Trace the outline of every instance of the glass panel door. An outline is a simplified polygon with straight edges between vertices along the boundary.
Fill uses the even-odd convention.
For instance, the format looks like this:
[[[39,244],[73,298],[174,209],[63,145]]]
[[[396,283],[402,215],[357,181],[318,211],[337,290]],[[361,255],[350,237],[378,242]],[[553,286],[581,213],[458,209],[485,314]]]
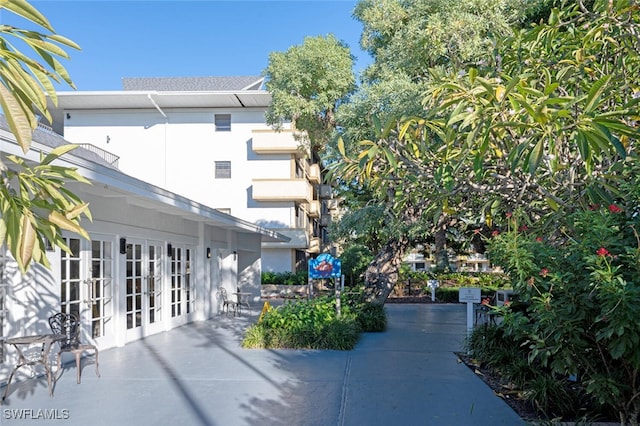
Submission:
[[[162,288],[163,271],[162,254],[162,244],[149,242],[148,247],[147,260],[146,283],[145,297],[146,305],[146,324],[150,326],[161,323],[163,319],[163,308],[162,303],[163,293]]]
[[[183,312],[183,308],[182,306],[184,286],[183,277],[183,269],[184,265],[183,254],[183,249],[180,247],[172,247],[171,258],[171,317],[173,318],[181,316]]]
[[[125,292],[127,341],[134,340],[161,330],[163,318],[163,281],[162,244],[154,242],[136,241],[128,241],[126,248],[126,284]]]
[[[142,251],[143,245],[140,243],[127,242],[126,249],[125,271],[126,271],[125,283],[126,317],[126,327],[128,331],[140,328],[142,325],[142,300],[143,292]]]
[[[185,286],[186,308],[186,314],[191,314],[195,312],[196,295],[195,292],[195,283],[192,278],[191,271],[193,266],[192,263],[192,251],[190,248],[186,248],[185,251],[186,256],[185,269]]]
[[[75,314],[79,318],[83,332],[83,339],[91,338],[99,345],[112,345],[115,334],[112,321],[113,317],[113,279],[114,269],[113,252],[114,242],[107,240],[94,239],[87,241],[76,238],[64,238],[65,244],[70,248],[70,254],[62,249],[60,261],[60,312]]]
[[[91,242],[91,258],[90,279],[86,280],[87,286],[87,300],[90,307],[91,317],[91,334],[92,338],[99,342],[113,337],[113,272],[114,268],[113,255],[113,242],[94,239]]]
[[[63,250],[61,252],[61,266],[60,271],[61,275],[60,308],[61,313],[74,314],[82,321],[80,313],[81,307],[81,295],[80,295],[82,279],[80,275],[81,270],[80,243],[80,239],[76,238],[64,238],[66,244],[70,250],[70,254]]]

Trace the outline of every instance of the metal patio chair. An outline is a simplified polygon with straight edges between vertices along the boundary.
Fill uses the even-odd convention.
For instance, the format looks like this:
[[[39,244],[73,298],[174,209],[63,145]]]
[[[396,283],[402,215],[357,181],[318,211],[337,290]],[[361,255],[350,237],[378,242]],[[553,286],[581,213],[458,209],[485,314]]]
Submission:
[[[234,316],[236,315],[238,308],[238,303],[229,299],[225,288],[221,287],[219,290],[221,298],[223,302],[223,307],[222,311],[224,312],[226,307],[226,312],[228,316],[229,313],[229,307],[233,309]]]
[[[61,357],[64,352],[68,352],[74,354],[76,363],[77,373],[77,383],[81,384],[81,357],[84,351],[94,350],[96,374],[100,378],[98,359],[98,350],[96,346],[91,344],[85,344],[81,343],[79,335],[80,329],[79,321],[77,316],[73,314],[57,313],[49,318],[49,324],[54,334],[61,334],[65,336],[65,339],[58,341],[60,349],[57,355],[57,364],[56,381],[62,373],[61,364]]]

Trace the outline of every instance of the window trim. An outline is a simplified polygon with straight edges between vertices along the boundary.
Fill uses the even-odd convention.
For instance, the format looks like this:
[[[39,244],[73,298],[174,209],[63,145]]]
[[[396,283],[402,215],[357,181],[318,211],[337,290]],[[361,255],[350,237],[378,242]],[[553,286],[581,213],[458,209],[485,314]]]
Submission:
[[[231,161],[214,161],[214,179],[231,179],[232,175],[231,174]]]
[[[214,123],[216,132],[231,132],[231,114],[214,114]]]

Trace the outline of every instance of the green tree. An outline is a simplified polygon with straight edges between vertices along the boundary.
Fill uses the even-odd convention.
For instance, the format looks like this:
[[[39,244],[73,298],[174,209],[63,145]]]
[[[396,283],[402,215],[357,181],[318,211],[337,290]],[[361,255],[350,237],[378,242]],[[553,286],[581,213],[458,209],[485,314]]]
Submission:
[[[348,47],[332,35],[324,37],[306,37],[301,45],[291,47],[285,52],[274,52],[270,54],[268,66],[265,71],[266,86],[272,95],[272,102],[266,115],[268,124],[278,127],[287,121],[291,122],[294,128],[303,132],[313,151],[320,151],[330,138],[336,126],[335,114],[337,106],[355,87],[355,77],[353,73],[353,58]]]
[[[463,72],[456,70],[446,74],[433,71],[430,91],[424,101],[425,110],[421,117],[403,121],[396,126],[392,121],[372,140],[361,142],[356,155],[341,147],[345,161],[334,166],[334,172],[362,182],[376,190],[381,199],[393,194],[389,203],[404,223],[419,222],[423,216],[440,218],[434,224],[442,224],[442,215],[462,217],[480,213],[487,223],[494,224],[502,214],[521,206],[532,219],[539,220],[593,201],[611,200],[616,194],[616,180],[623,160],[636,156],[638,104],[638,13],[631,2],[610,3],[597,1],[592,12],[579,4],[551,12],[548,23],[520,30],[511,37],[496,39],[500,54],[500,67],[479,72],[475,67]],[[381,278],[379,274],[396,274],[394,256],[386,250],[399,250],[395,256],[402,255],[402,245],[396,241],[379,254],[384,263],[371,265],[371,299],[383,303],[392,287],[393,279]]]
[[[460,168],[449,163],[455,153],[441,150],[439,141],[429,135],[395,123],[416,116],[423,117],[425,113],[421,99],[434,80],[434,67],[439,73],[472,64],[477,66],[496,62],[496,37],[512,35],[512,26],[520,23],[523,2],[515,0],[483,1],[420,0],[416,1],[390,0],[363,0],[356,6],[354,17],[364,24],[361,46],[373,56],[374,62],[363,74],[363,83],[347,103],[340,106],[337,115],[341,130],[340,146],[330,153],[342,153],[328,160],[335,176],[342,176],[347,192],[359,184],[373,196],[364,202],[368,207],[377,204],[384,212],[386,235],[392,236],[366,273],[370,285],[368,297],[379,303],[384,301],[395,284],[397,268],[406,249],[417,243],[435,243],[438,266],[443,269],[448,268],[447,237],[450,228],[464,223],[449,204],[458,203],[466,197],[469,204],[479,202],[463,193],[450,194],[450,200],[439,199],[435,195],[443,191],[451,192],[450,174]],[[432,151],[419,158],[420,165],[416,165],[414,151],[427,147]],[[355,212],[364,206],[352,205],[351,209]],[[344,216],[349,221],[350,212]],[[345,161],[344,156],[354,159]]]
[[[53,161],[74,147],[66,146],[54,150],[48,155],[42,155],[40,164],[34,166],[15,156],[8,157],[11,167],[0,159],[0,244],[7,244],[21,271],[25,274],[32,261],[48,266],[45,250],[45,239],[62,248],[68,250],[61,236],[61,230],[68,230],[89,237],[79,224],[83,214],[90,219],[89,206],[64,187],[67,181],[88,182],[73,169],[53,165]],[[16,28],[8,25],[0,25],[0,104],[11,131],[24,152],[29,150],[33,130],[37,127],[39,115],[51,121],[47,106],[47,96],[56,104],[57,98],[52,82],[64,81],[73,87],[67,72],[56,57],[69,58],[62,46],[79,49],[75,43],[55,33],[49,21],[25,0],[7,0],[0,3],[0,7],[32,22],[47,33]],[[13,39],[31,48],[40,60],[33,59],[20,51]]]

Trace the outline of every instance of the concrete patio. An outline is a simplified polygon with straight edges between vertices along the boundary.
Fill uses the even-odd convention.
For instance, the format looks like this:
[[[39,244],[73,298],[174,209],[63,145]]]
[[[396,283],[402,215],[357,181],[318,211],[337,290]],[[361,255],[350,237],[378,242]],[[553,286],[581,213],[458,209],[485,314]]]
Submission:
[[[524,423],[512,409],[463,364],[458,363],[454,351],[460,350],[466,331],[466,313],[464,305],[415,304],[411,305],[386,305],[390,325],[386,333],[365,333],[353,351],[263,350],[245,350],[239,346],[245,328],[257,319],[257,310],[238,318],[222,316],[205,322],[194,323],[129,344],[124,347],[102,351],[100,355],[100,378],[96,377],[91,358],[85,359],[81,385],[75,383],[75,364],[68,364],[56,385],[54,398],[48,396],[46,379],[42,377],[12,384],[0,416],[1,425],[54,424],[85,425],[340,425],[519,425]]]

